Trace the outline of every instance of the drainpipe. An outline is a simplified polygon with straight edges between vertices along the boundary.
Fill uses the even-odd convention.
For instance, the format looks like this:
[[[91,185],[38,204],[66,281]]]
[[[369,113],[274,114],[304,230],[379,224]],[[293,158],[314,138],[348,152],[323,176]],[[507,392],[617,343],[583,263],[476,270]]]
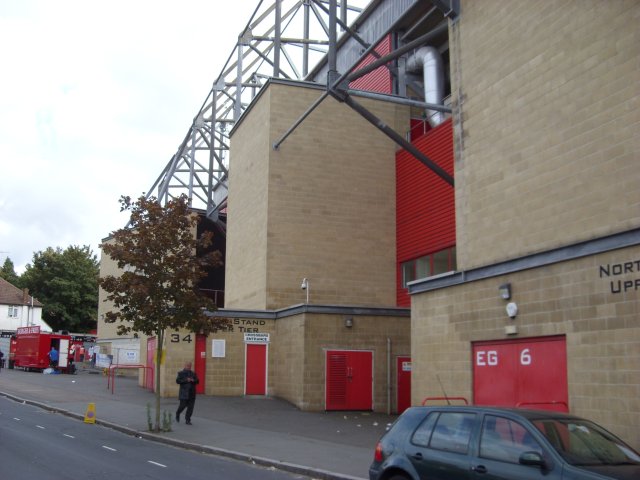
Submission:
[[[444,96],[444,82],[443,65],[441,55],[435,47],[428,46],[419,48],[419,49],[409,56],[406,63],[406,71],[417,71],[422,67],[423,73],[424,93],[425,103],[430,103],[442,105]],[[433,128],[443,122],[444,118],[444,113],[432,110],[427,110],[428,121]]]
[[[387,337],[387,415],[391,415],[391,392],[392,388],[391,383],[391,370],[392,366],[391,359],[391,339]]]

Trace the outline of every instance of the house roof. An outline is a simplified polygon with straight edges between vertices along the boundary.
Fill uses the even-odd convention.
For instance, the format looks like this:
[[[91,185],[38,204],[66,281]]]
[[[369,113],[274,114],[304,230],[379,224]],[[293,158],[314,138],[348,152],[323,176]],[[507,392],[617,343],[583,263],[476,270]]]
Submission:
[[[28,294],[28,290],[22,290],[16,287],[4,279],[0,277],[0,304],[9,305],[31,305],[33,300],[33,306],[42,307],[42,303]]]

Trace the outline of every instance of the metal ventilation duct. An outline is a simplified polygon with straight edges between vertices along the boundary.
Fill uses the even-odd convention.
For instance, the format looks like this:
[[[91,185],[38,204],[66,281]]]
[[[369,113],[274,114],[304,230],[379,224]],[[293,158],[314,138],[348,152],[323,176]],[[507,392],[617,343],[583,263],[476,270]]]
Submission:
[[[422,69],[423,73],[424,93],[424,99],[425,103],[429,103],[442,105],[444,96],[444,77],[443,64],[441,56],[437,49],[430,46],[420,48],[407,59],[406,66],[406,70],[412,72]],[[433,128],[443,122],[445,115],[441,112],[433,110],[427,110],[428,121]]]

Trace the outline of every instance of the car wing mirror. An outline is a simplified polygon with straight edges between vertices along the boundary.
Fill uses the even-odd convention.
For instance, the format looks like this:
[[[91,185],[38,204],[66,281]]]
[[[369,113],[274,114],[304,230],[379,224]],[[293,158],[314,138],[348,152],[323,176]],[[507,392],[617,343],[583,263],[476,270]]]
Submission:
[[[533,451],[526,451],[521,454],[519,458],[519,463],[523,465],[532,466],[537,466],[542,468],[546,468],[546,463],[544,459],[540,453]]]

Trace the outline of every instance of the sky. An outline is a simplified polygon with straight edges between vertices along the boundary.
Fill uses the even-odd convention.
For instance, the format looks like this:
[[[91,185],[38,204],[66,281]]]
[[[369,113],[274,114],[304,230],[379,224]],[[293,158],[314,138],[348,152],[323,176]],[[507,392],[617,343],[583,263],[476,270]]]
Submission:
[[[127,223],[127,216],[119,211],[119,197],[124,194],[136,198],[150,189],[178,147],[235,45],[236,39],[258,4],[257,0],[109,0],[0,0],[0,57],[3,63],[0,78],[0,267],[7,257],[13,261],[17,273],[21,274],[35,253],[50,247],[89,246],[99,259],[101,240]]]

